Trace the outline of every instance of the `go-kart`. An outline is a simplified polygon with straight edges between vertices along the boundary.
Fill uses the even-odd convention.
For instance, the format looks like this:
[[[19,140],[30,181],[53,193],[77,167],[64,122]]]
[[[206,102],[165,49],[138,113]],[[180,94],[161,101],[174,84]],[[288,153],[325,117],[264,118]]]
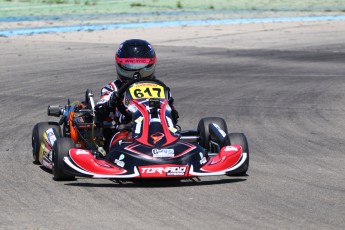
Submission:
[[[125,84],[117,93],[117,99],[123,102],[118,106],[118,110],[127,117],[131,119],[129,123],[120,125],[113,121],[101,123],[97,122],[92,91],[86,90],[85,101],[76,103],[68,103],[64,108],[59,106],[48,106],[48,116],[62,117],[59,122],[42,122],[35,125],[32,134],[32,142],[34,163],[40,164],[52,170],[55,180],[74,180],[75,176],[82,177],[117,179],[136,178],[185,178],[220,175],[239,176],[246,175],[249,165],[249,152],[247,140],[243,133],[228,133],[226,123],[222,118],[210,117],[201,119],[196,130],[183,130],[173,122],[172,110],[168,102],[168,88],[163,82],[156,80],[135,79]],[[104,132],[109,130],[115,133],[108,146],[105,146]]]

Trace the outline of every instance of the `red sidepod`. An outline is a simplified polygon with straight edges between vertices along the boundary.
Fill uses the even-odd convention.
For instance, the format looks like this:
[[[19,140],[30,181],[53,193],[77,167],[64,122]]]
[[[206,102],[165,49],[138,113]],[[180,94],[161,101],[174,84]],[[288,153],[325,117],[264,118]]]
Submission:
[[[72,148],[69,152],[70,157],[74,163],[82,169],[92,174],[109,175],[120,175],[126,173],[127,171],[116,166],[112,165],[108,163],[103,160],[99,160],[95,158],[93,154],[89,151],[88,150]]]
[[[240,160],[242,156],[242,147],[239,145],[234,145],[232,146],[227,146],[223,147],[217,155],[209,158],[208,162],[199,170],[206,172],[217,172],[226,170],[236,165]]]

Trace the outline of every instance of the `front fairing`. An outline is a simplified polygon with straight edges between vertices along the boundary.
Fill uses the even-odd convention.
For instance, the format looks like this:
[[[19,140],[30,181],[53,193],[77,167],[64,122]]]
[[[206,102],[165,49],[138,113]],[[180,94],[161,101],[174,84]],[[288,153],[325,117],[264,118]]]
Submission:
[[[198,168],[202,167],[206,162],[207,157],[203,148],[197,145],[186,142],[179,141],[165,148],[154,148],[136,143],[125,143],[116,147],[111,150],[107,156],[106,161],[119,167],[124,169],[130,173],[137,167],[141,168],[141,167],[157,165],[159,166],[170,165],[188,166],[192,164],[193,165]]]

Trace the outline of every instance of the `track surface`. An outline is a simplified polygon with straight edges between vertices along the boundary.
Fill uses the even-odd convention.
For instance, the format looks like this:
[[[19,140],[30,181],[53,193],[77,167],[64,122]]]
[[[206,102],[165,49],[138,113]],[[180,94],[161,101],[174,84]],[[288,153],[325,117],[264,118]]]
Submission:
[[[1,104],[0,117],[0,229],[99,229],[103,228],[118,229],[321,229],[344,229],[345,225],[345,145],[345,79],[345,33],[342,28],[325,34],[325,30],[332,30],[327,25],[314,26],[312,32],[305,36],[300,36],[309,29],[296,25],[286,29],[280,24],[269,30],[235,35],[195,39],[183,46],[175,45],[156,45],[159,60],[157,75],[171,87],[180,115],[180,125],[185,129],[195,129],[200,118],[208,116],[225,117],[231,132],[244,132],[248,138],[251,156],[250,170],[247,177],[207,177],[195,182],[189,181],[145,181],[119,183],[107,180],[80,179],[70,182],[54,182],[51,173],[32,163],[31,148],[31,129],[35,123],[47,120],[46,107],[50,104],[65,104],[68,96],[73,100],[82,99],[85,89],[92,88],[96,94],[102,86],[114,78],[113,53],[118,44],[98,44],[92,43],[33,41],[17,39],[0,39],[0,100]],[[232,42],[233,47],[221,48],[202,48],[196,44],[215,46],[216,40]],[[249,47],[240,48],[246,39]]]

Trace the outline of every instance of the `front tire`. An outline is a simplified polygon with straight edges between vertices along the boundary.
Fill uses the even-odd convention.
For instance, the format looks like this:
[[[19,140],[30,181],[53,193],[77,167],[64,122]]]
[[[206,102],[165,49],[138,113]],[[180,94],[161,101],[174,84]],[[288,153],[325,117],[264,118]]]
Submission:
[[[224,141],[223,146],[233,145],[236,144],[241,146],[242,147],[242,151],[243,153],[247,153],[247,158],[242,166],[234,171],[228,173],[227,175],[232,176],[242,176],[246,175],[246,173],[249,167],[249,149],[247,140],[246,136],[242,133],[231,133],[226,136]]]
[[[33,159],[35,164],[40,164],[39,158],[40,146],[42,142],[44,132],[51,128],[55,129],[55,130],[59,136],[57,136],[57,138],[61,136],[61,130],[59,124],[56,122],[40,122],[35,125],[32,132],[32,145],[33,151],[32,149]]]
[[[70,138],[58,138],[54,144],[53,149],[53,160],[54,164],[53,169],[54,180],[74,180],[76,176],[72,176],[65,173],[63,169],[63,165],[64,163],[63,158],[68,155],[70,149],[75,147],[73,140]]]
[[[199,144],[200,145],[207,150],[209,150],[210,146],[209,143],[210,141],[209,124],[214,123],[218,125],[225,133],[228,133],[227,128],[227,126],[225,121],[223,118],[215,117],[206,117],[208,118],[203,118],[199,121],[197,131],[198,129],[199,137],[200,137]]]

